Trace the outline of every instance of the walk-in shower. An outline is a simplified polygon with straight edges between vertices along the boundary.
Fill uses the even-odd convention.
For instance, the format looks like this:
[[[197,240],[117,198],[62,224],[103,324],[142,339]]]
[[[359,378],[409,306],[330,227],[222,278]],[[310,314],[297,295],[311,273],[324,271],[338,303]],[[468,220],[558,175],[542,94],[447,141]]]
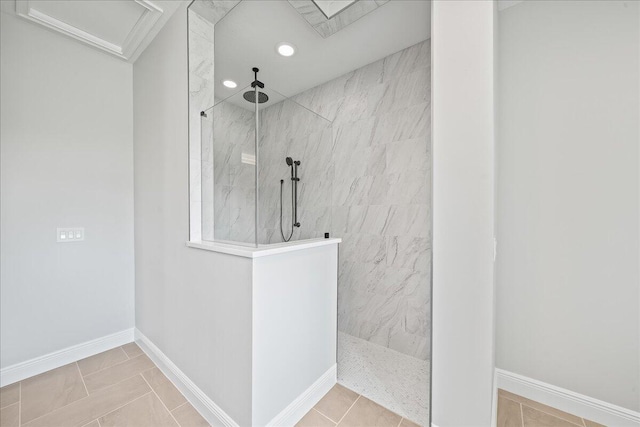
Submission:
[[[209,37],[215,60],[207,63],[209,49],[195,56],[190,85],[193,99],[208,103],[199,119],[201,143],[199,159],[201,188],[193,189],[195,205],[201,209],[202,240],[228,246],[288,248],[337,238],[342,239],[337,259],[338,382],[420,425],[429,425],[429,401],[431,233],[430,78],[429,1],[359,1],[328,20],[324,14],[300,14],[318,9],[312,0],[274,1],[240,1],[215,24],[215,37]],[[231,5],[224,1],[212,9],[209,2],[201,1],[203,15]],[[192,46],[199,46],[202,22],[195,23]],[[295,46],[291,56],[282,56],[277,48],[284,43]],[[199,78],[210,69],[207,79]]]

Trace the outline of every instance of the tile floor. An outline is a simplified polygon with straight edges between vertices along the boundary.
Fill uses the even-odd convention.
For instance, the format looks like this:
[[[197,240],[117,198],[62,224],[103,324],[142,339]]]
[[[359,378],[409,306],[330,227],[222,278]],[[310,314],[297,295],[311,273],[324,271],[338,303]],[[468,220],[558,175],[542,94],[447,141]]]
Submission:
[[[498,410],[497,423],[498,427],[605,427],[600,424],[579,417],[556,409],[503,390],[498,390]]]
[[[0,389],[0,427],[24,426],[33,427],[65,427],[69,426],[88,427],[129,426],[141,427],[148,426],[197,427],[209,425],[134,342],[107,351],[4,387]]]
[[[337,383],[298,423],[295,427],[330,427],[334,426],[347,427],[417,427],[418,425],[383,407],[363,396]]]
[[[0,389],[0,427],[26,426],[31,427],[113,427],[117,426],[134,427],[203,427],[209,425],[134,342],[127,344],[4,387]],[[330,426],[353,427],[416,427],[416,424],[338,383],[298,423],[296,427],[319,427]],[[498,427],[604,427],[599,424],[530,400],[503,390],[498,391]]]
[[[338,382],[344,386],[413,422],[422,425],[429,425],[429,404],[430,362],[426,360],[421,360],[353,336],[338,331]]]

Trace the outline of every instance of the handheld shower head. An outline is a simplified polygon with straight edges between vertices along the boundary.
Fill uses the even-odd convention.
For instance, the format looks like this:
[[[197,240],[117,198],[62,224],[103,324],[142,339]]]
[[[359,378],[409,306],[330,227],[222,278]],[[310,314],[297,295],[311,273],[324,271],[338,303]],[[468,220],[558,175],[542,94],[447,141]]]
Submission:
[[[293,164],[293,159],[290,157],[286,157],[286,163],[288,166],[292,166]]]

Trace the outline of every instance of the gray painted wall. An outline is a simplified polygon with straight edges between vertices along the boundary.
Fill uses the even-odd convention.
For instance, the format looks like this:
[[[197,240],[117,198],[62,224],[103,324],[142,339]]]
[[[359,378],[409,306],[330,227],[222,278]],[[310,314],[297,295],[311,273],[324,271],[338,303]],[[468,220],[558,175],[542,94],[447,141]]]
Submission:
[[[251,394],[251,260],[187,247],[185,243],[189,238],[189,195],[188,128],[187,11],[184,3],[136,62],[133,70],[134,142],[136,326],[148,338],[203,391],[240,425],[251,425],[251,401],[245,397]]]
[[[524,2],[500,12],[500,107],[498,158],[498,189],[497,330],[496,345],[497,367],[634,410],[640,410],[640,322],[638,261],[639,211],[639,63],[640,39],[638,2],[561,1],[557,2]]]
[[[131,328],[134,324],[133,165],[132,65],[3,11],[0,25],[1,125],[1,197],[0,362],[2,368]],[[85,241],[71,243],[56,243],[56,227],[85,227]]]

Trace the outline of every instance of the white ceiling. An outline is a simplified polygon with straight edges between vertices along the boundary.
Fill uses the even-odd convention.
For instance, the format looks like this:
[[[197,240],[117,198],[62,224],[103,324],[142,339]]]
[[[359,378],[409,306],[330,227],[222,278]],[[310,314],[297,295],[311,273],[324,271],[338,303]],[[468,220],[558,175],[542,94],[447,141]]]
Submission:
[[[420,42],[430,37],[430,12],[431,2],[427,0],[392,0],[327,38],[322,38],[286,0],[258,1],[244,0],[215,25],[215,56],[216,98],[223,99],[241,90],[253,80],[251,68],[255,66],[260,68],[259,78],[266,86],[287,96],[291,96],[330,80]],[[277,54],[276,45],[281,42],[291,42],[297,47],[297,53],[287,59]],[[231,90],[220,83],[227,79],[238,82],[238,88]]]
[[[154,0],[16,0],[15,5],[15,12],[20,16],[34,23],[41,25],[123,59],[133,62],[148,45],[177,8],[181,1]]]

